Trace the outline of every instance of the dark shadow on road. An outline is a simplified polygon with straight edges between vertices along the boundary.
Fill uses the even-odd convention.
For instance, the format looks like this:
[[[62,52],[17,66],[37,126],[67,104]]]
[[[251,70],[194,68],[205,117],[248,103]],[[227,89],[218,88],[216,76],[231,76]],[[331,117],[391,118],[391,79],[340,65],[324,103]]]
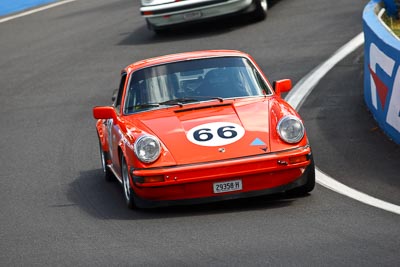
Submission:
[[[245,27],[255,22],[247,16],[243,15],[238,15],[230,17],[212,21],[193,24],[164,30],[158,34],[146,28],[146,24],[144,23],[130,33],[126,33],[126,36],[117,45],[138,45],[168,42],[204,38],[217,35],[222,35],[240,28]]]

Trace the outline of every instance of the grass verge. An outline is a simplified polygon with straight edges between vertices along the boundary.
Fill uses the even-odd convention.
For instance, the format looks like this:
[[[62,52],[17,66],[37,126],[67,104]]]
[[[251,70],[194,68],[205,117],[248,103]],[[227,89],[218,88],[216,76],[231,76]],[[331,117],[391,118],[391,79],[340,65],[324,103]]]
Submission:
[[[393,31],[396,36],[400,38],[400,21],[399,19],[395,19],[391,17],[390,17],[385,13],[382,15],[382,19],[385,24]]]

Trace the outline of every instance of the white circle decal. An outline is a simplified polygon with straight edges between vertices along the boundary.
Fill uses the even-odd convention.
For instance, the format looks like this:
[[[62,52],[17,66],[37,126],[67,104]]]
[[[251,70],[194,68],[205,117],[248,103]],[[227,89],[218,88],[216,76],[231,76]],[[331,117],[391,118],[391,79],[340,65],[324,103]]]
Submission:
[[[187,137],[192,143],[203,146],[221,146],[233,143],[239,140],[243,137],[245,132],[244,128],[240,125],[234,123],[228,122],[215,122],[199,125],[189,130],[186,135]]]

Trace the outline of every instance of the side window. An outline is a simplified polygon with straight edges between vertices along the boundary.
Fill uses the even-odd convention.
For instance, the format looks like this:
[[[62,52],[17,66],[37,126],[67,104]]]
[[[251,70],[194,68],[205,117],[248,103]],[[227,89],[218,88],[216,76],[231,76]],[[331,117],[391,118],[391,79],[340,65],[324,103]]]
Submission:
[[[124,72],[121,75],[121,79],[120,84],[119,86],[117,95],[115,99],[114,105],[117,110],[117,112],[119,112],[121,104],[122,97],[124,88],[126,82],[127,74],[128,73]]]
[[[268,87],[264,81],[261,76],[258,72],[258,71],[254,69],[254,72],[256,76],[257,80],[257,81],[259,85],[266,94],[271,94],[271,93]]]

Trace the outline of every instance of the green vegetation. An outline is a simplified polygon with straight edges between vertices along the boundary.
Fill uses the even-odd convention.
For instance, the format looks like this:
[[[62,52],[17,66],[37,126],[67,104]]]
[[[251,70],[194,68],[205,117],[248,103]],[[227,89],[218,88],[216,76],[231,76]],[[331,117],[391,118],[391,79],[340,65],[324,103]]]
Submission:
[[[388,16],[385,11],[382,17],[382,19],[387,26],[394,32],[394,34],[400,38],[400,19],[396,19]]]

